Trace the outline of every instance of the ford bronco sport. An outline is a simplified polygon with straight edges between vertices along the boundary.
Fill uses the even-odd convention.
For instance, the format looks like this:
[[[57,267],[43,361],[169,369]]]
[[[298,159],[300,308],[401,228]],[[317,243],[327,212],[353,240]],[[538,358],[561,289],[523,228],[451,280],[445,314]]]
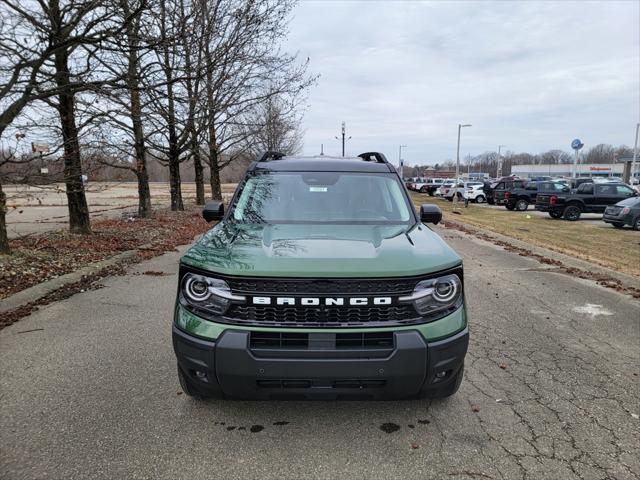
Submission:
[[[394,167],[379,152],[365,153],[356,158],[288,157],[276,152],[269,152],[251,165],[226,210],[221,202],[208,202],[203,212],[204,219],[221,221],[190,248],[181,259],[172,341],[177,358],[179,382],[187,396],[247,399],[296,398],[429,398],[450,396],[456,392],[462,380],[468,337],[461,258],[424,223],[439,223],[442,212],[435,205],[423,205],[418,216]]]

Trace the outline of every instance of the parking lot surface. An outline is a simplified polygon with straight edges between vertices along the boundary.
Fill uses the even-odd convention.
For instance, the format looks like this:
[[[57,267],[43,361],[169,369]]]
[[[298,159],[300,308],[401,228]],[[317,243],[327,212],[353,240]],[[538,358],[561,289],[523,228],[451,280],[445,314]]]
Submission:
[[[465,378],[457,395],[445,401],[353,402],[198,402],[181,394],[177,381],[170,334],[179,252],[171,253],[136,266],[127,276],[105,279],[103,288],[83,293],[47,307],[0,332],[0,446],[0,477],[4,479],[43,478],[167,478],[307,478],[598,479],[602,478],[631,479],[640,477],[638,401],[640,303],[618,293],[563,274],[526,257],[522,257],[457,232],[437,229],[464,258],[471,338]],[[145,271],[167,273],[144,276]]]

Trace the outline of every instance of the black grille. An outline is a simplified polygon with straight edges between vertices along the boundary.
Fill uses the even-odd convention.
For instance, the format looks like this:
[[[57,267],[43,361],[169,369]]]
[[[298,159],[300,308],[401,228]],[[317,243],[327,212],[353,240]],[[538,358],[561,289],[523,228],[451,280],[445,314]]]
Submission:
[[[403,278],[393,279],[294,279],[231,278],[227,280],[233,292],[240,294],[247,293],[255,293],[267,295],[272,294],[294,293],[317,294],[361,294],[365,293],[378,295],[387,294],[410,294],[419,280]]]
[[[250,348],[289,349],[305,349],[309,348],[309,334],[305,333],[279,332],[251,332],[250,337]],[[368,349],[393,348],[394,345],[393,332],[362,332],[360,333],[336,333],[334,339],[334,346],[338,349]]]
[[[256,324],[274,326],[338,326],[342,327],[349,326],[373,326],[377,324],[404,323],[411,323],[420,318],[412,305],[363,307],[326,307],[260,306],[232,305],[225,316],[231,321],[236,323],[240,321]]]

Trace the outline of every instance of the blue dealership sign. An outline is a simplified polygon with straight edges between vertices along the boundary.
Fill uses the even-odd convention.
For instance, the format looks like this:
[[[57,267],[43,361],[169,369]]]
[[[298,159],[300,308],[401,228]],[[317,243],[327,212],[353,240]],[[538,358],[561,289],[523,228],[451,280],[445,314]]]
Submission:
[[[581,139],[574,139],[571,143],[571,148],[575,150],[579,150],[585,145],[579,140]]]

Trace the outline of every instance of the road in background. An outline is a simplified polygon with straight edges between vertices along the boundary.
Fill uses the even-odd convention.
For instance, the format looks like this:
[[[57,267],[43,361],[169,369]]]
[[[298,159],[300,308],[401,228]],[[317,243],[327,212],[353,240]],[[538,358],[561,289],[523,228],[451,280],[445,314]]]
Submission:
[[[638,401],[640,303],[611,290],[567,276],[537,262],[451,230],[437,229],[464,258],[471,336],[465,379],[457,395],[445,401],[355,402],[198,402],[180,393],[170,335],[179,252],[171,253],[136,266],[128,276],[105,279],[103,289],[89,291],[51,305],[0,332],[0,443],[0,477],[8,479],[39,478],[293,478],[420,478],[485,479],[552,478],[557,479],[602,478],[626,479],[640,477]],[[162,276],[138,274],[146,271],[167,273]]]

